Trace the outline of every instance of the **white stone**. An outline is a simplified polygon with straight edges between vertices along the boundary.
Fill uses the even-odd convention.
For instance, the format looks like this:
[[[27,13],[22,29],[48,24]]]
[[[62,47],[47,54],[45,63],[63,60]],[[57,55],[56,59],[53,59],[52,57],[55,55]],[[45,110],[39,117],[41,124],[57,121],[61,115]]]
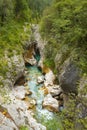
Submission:
[[[44,99],[43,103],[43,107],[46,108],[51,111],[58,111],[59,105],[58,106],[58,101],[51,96],[51,94],[48,94]]]
[[[55,96],[56,94],[56,96],[60,94],[62,91],[62,90],[59,85],[55,85],[51,86],[48,86],[47,88],[49,93],[53,96]]]
[[[44,84],[47,88],[48,85],[53,85],[54,79],[55,81],[55,76],[51,70],[49,70],[49,72],[45,74],[45,79]]]
[[[3,113],[0,113],[0,122],[1,122],[0,126],[0,130],[14,130],[15,127],[15,130],[18,130],[17,126],[18,127],[19,127],[23,125],[27,125],[28,126],[30,130],[46,130],[46,127],[38,123],[37,122],[32,116],[31,112],[29,109],[28,111],[29,105],[26,100],[21,100],[22,97],[23,99],[26,91],[26,88],[22,86],[19,86],[15,88],[11,91],[13,92],[10,92],[9,97],[11,100],[12,101],[8,104],[3,104],[3,106],[6,110],[7,108],[7,111],[9,114],[11,118],[11,119],[8,118],[4,115],[1,114]],[[28,103],[33,104],[34,104],[35,106],[36,102],[35,100],[30,100],[32,101]],[[3,117],[5,118],[5,122],[4,120],[2,125],[2,121]],[[22,96],[23,93],[23,98]],[[18,97],[20,98],[17,98]]]
[[[16,86],[13,90],[12,92],[15,97],[19,99],[24,99],[25,97],[26,91],[27,91],[24,86]]]
[[[43,76],[39,76],[37,79],[38,84],[39,83],[43,83],[44,81],[44,77]]]
[[[36,65],[37,63],[37,62],[33,55],[32,56],[31,58],[24,57],[25,61],[26,62],[32,65]]]

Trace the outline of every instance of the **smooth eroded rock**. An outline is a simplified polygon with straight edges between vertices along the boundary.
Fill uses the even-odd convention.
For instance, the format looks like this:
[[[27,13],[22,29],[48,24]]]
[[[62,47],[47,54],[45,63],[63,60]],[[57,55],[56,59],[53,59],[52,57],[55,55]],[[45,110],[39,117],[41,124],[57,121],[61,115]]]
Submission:
[[[39,76],[37,79],[38,84],[39,83],[43,83],[44,81],[44,76]]]
[[[55,81],[55,76],[51,70],[49,69],[48,73],[45,74],[45,79],[44,84],[47,88],[48,85],[53,85],[54,79]]]
[[[43,108],[45,108],[49,110],[50,111],[54,111],[58,112],[59,107],[58,102],[57,100],[53,98],[49,93],[44,99],[43,104]]]
[[[62,92],[62,90],[59,85],[52,85],[54,86],[49,86],[47,87],[50,94],[54,97],[55,96],[59,96]]]

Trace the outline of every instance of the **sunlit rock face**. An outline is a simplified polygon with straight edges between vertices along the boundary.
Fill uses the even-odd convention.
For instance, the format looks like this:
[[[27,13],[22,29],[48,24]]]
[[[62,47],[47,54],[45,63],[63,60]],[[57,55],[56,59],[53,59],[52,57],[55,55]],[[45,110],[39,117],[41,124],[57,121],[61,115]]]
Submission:
[[[25,63],[29,63],[31,65],[36,65],[37,62],[34,56],[35,54],[34,45],[33,45],[29,47],[28,48],[25,52],[24,55],[24,59]]]
[[[37,82],[39,83],[43,83],[44,81],[44,77],[42,76],[38,76]]]
[[[58,85],[53,84],[55,85],[49,86],[47,87],[48,91],[53,97],[58,96],[62,93],[62,90],[60,86]]]
[[[29,110],[31,109],[36,105],[36,101],[34,99],[30,100],[29,101],[29,97],[27,100],[26,93],[28,93],[28,90],[23,86],[15,86],[17,87],[13,88],[13,92],[12,90],[9,94],[10,101],[8,103],[4,104],[1,106],[0,107],[0,119],[1,123],[0,130],[15,130],[13,129],[19,130],[19,127],[23,125],[27,126],[29,128],[27,129],[36,130],[46,130],[46,127],[38,123],[37,122],[34,118],[33,119],[32,112]]]
[[[44,84],[47,88],[48,85],[53,85],[54,79],[55,81],[55,76],[51,70],[49,69],[47,73],[45,75],[45,79]]]
[[[44,99],[43,103],[43,107],[49,110],[50,111],[54,111],[58,112],[59,109],[59,105],[57,100],[53,98],[52,97],[49,93]]]

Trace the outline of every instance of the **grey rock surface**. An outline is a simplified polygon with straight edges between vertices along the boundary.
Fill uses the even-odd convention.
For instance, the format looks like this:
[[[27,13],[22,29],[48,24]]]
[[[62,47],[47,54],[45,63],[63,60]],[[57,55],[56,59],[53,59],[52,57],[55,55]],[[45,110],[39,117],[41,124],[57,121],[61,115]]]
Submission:
[[[60,86],[63,90],[65,93],[72,92],[77,94],[77,85],[78,81],[80,78],[79,74],[80,74],[79,70],[72,61],[71,63],[70,60],[66,60],[64,63],[59,75],[59,82]]]

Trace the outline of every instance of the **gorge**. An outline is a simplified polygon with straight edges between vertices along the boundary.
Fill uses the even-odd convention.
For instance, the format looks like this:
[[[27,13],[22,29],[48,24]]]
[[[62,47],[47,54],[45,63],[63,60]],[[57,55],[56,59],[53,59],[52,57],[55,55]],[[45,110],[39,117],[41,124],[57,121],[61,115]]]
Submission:
[[[32,0],[1,0],[0,5],[0,130],[87,130],[87,2],[86,0],[80,1],[82,0]]]
[[[47,129],[50,129],[51,126],[54,130],[58,129],[58,130],[62,129],[61,122],[59,118],[56,114],[57,113],[63,108],[63,102],[62,91],[60,87],[56,84],[54,83],[55,79],[55,75],[53,73],[51,69],[45,66],[44,65],[42,60],[44,59],[44,54],[42,49],[42,45],[43,46],[41,37],[38,31],[38,26],[36,25],[32,25],[35,27],[34,38],[37,34],[38,35],[37,40],[36,38],[33,42],[29,42],[29,44],[25,51],[24,55],[23,55],[26,68],[25,67],[20,76],[18,76],[17,76],[17,80],[15,80],[15,86],[11,89],[13,90],[9,90],[7,99],[8,98],[6,103],[5,104],[1,98],[2,104],[1,106],[0,104],[1,111],[0,109],[1,114],[0,118],[1,120],[1,124],[0,128],[1,130],[4,129],[8,130],[19,129],[24,126],[26,129],[33,130],[45,130],[47,126]],[[20,71],[18,71],[17,70],[18,75],[20,74]],[[20,70],[20,66],[19,65],[19,70]],[[34,118],[35,115],[36,121]],[[46,125],[46,127],[44,126],[42,125]],[[17,64],[16,60],[15,63]],[[23,65],[25,64],[23,63],[22,63]],[[20,78],[23,77],[25,78]],[[36,123],[39,122],[41,123]],[[54,126],[55,123],[55,128]],[[40,49],[41,47],[41,51]],[[49,126],[48,124],[49,122]]]

